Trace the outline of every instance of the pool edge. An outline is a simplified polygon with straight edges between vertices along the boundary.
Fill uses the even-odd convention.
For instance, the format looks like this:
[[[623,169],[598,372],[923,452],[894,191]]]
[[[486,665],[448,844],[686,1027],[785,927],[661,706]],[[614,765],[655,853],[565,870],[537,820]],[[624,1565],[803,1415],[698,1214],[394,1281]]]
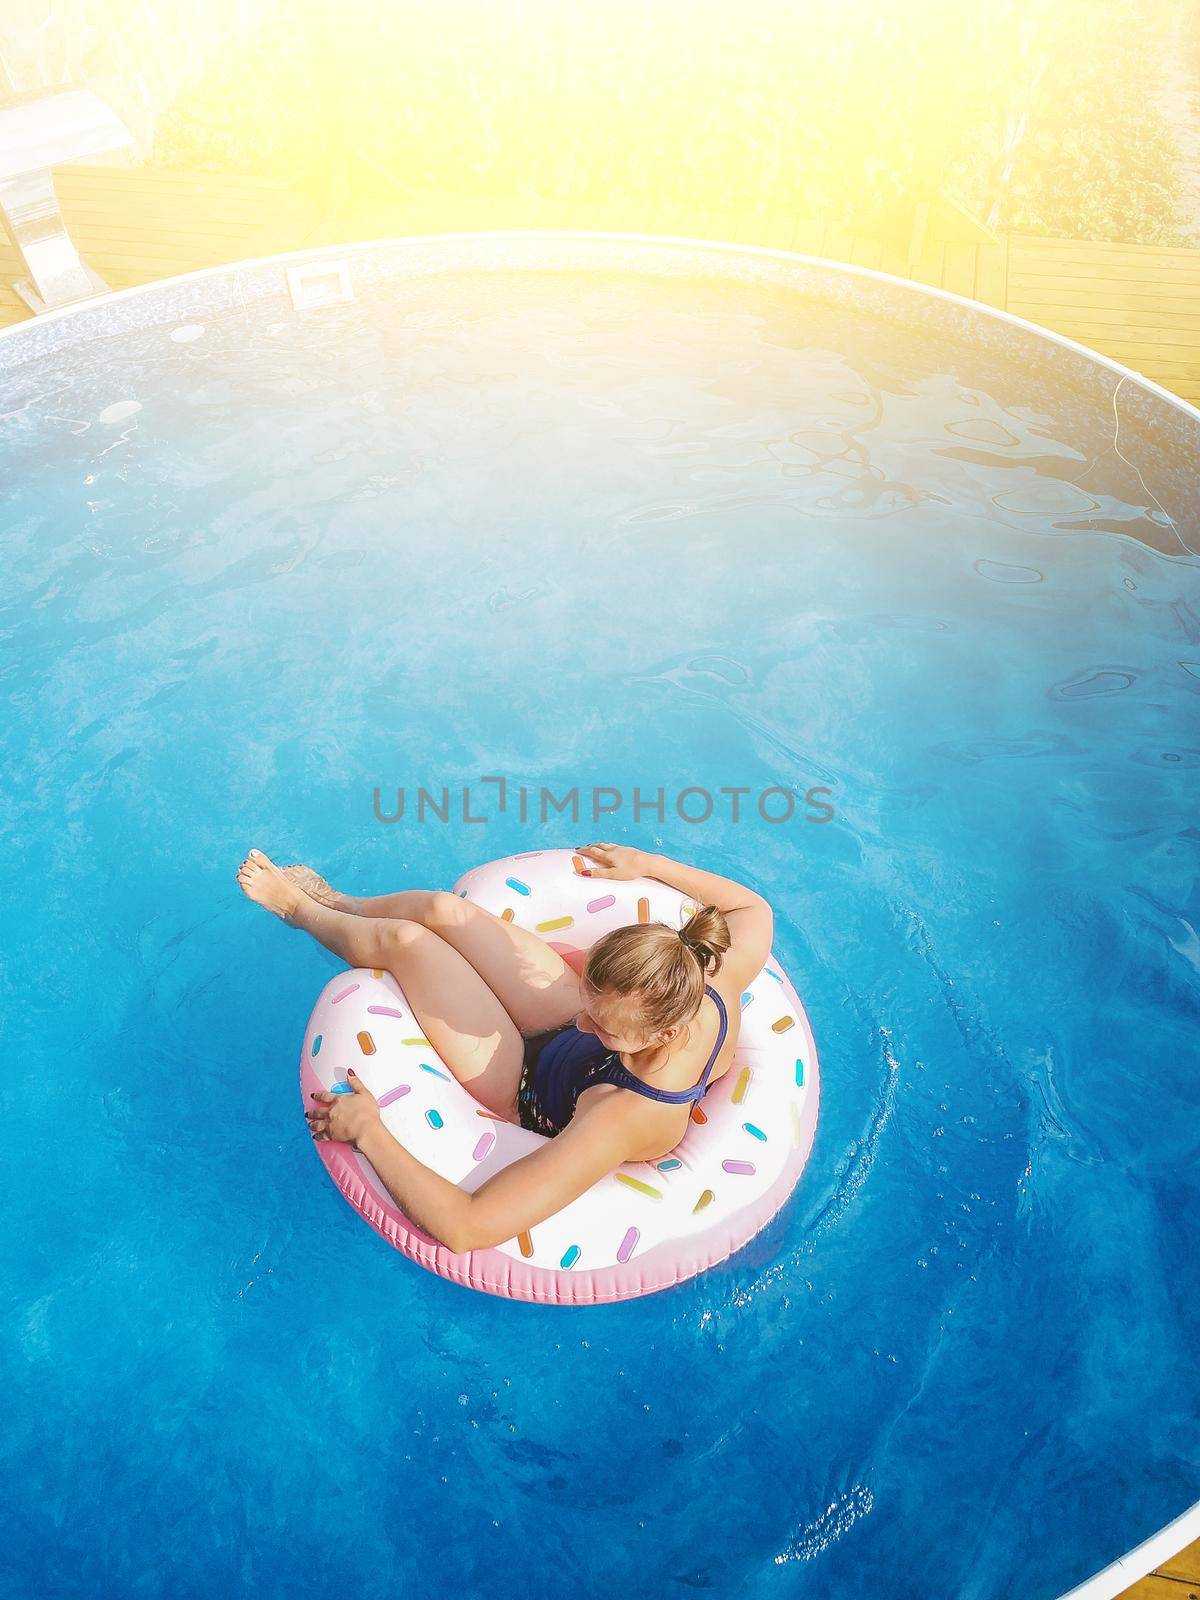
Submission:
[[[820,256],[735,242],[700,239],[690,236],[565,229],[476,230],[388,236],[274,253],[205,267],[94,296],[0,328],[0,344],[64,319],[167,288],[251,269],[360,251],[445,242],[487,242],[505,240],[602,240],[643,245],[671,245],[721,255],[758,257],[800,264],[828,272],[878,282],[919,296],[943,301],[1012,326],[1079,355],[1162,399],[1196,422],[1200,422],[1200,407],[1102,352],[1007,310],[943,288],[875,269]]]
[[[1177,1555],[1200,1535],[1200,1499],[1177,1517],[1129,1551],[1078,1585],[1060,1594],[1055,1600],[1113,1600],[1154,1571],[1159,1562]]]

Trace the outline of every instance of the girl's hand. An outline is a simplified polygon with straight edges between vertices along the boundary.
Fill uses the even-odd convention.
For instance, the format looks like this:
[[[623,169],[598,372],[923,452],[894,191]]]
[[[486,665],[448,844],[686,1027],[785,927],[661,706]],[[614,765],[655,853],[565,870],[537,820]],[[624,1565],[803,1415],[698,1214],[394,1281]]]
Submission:
[[[575,853],[585,858],[590,865],[583,870],[583,875],[623,881],[645,876],[646,853],[636,848],[612,843],[602,843],[584,847],[577,847]]]
[[[380,1120],[380,1110],[376,1099],[352,1070],[348,1068],[348,1078],[354,1092],[350,1094],[315,1093],[311,1096],[317,1104],[305,1113],[315,1140],[326,1139],[347,1142],[358,1148],[358,1142],[371,1127]]]

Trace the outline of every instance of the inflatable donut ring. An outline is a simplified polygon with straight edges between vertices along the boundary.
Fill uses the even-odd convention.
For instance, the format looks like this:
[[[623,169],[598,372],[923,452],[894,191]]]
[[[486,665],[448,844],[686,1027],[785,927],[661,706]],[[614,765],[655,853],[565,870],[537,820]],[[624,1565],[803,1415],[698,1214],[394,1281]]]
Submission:
[[[629,1299],[673,1286],[729,1257],[772,1219],[798,1182],[814,1140],[819,1098],[818,1062],[813,1036],[799,998],[773,955],[745,993],[734,1061],[694,1107],[684,1140],[663,1159],[624,1164],[548,1219],[499,1246],[454,1254],[404,1216],[363,1155],[344,1142],[314,1140],[314,1147],[345,1197],[388,1242],[425,1268],[469,1288],[545,1304],[591,1304]],[[319,996],[307,1026],[301,1062],[301,1097],[345,1083],[350,1065],[378,1100],[385,1125],[420,1160],[468,1192],[539,1145],[542,1135],[500,1118],[476,1100],[431,1047],[395,979],[389,972],[350,968],[332,979]],[[469,870],[454,892],[543,938],[578,971],[592,942],[612,929],[637,922],[660,921],[679,928],[692,908],[686,896],[656,881],[584,878],[571,851],[550,849],[505,858]]]

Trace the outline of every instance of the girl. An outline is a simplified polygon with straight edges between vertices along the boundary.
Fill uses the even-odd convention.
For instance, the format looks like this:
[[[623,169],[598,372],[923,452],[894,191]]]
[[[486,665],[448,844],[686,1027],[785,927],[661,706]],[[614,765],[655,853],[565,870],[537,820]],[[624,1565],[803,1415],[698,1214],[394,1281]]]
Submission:
[[[366,1157],[407,1218],[454,1253],[497,1246],[551,1216],[623,1163],[660,1160],[682,1141],[693,1106],[732,1063],[740,1022],[741,996],[770,956],[774,916],[767,900],[737,882],[629,846],[602,842],[576,851],[590,863],[585,876],[617,880],[652,877],[688,896],[699,908],[679,931],[660,922],[620,927],[601,937],[587,954],[581,976],[538,936],[448,891],[415,889],[360,900],[339,893],[306,867],[279,868],[253,848],[236,874],[244,892],[290,925],[302,928],[351,967],[387,969],[395,976],[426,1037],[462,1084],[489,1111],[547,1136],[542,1144],[467,1193],[411,1155],[383,1125],[375,1098],[351,1071],[352,1095],[319,1094],[307,1114],[313,1138],[348,1141]]]

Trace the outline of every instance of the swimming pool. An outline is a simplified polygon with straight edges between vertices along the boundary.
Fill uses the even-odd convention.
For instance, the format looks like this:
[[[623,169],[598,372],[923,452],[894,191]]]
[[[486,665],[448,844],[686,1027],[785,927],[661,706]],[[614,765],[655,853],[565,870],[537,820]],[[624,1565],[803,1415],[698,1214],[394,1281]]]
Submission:
[[[9,1198],[3,1283],[9,1579],[16,1594],[75,1595],[619,1593],[700,1589],[729,1596],[1055,1597],[1128,1552],[1200,1499],[1196,1438],[1196,789],[1200,640],[1195,413],[1066,344],[948,297],[828,263],[681,243],[529,235],[396,242],[203,274],[46,319],[0,338],[5,798],[0,844],[11,895],[4,975]],[[822,1056],[822,1119],[800,1188],[768,1229],[723,1266],[661,1296],[593,1309],[541,1308],[471,1293],[407,1264],[353,1216],[322,1173],[296,1102],[299,1040],[332,959],[243,900],[233,874],[252,843],[359,893],[452,882],[476,860],[618,837],[749,880],[776,908],[776,952],[804,999]],[[294,308],[284,267],[344,262],[353,300]],[[1139,1573],[1108,1572],[1092,1592],[1115,1594]],[[578,788],[580,816],[539,811]]]

